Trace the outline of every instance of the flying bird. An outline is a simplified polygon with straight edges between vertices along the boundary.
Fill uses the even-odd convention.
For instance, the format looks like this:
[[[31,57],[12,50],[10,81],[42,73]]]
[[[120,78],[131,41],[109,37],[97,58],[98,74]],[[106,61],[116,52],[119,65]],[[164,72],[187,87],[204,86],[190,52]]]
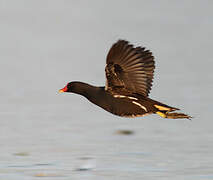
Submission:
[[[127,41],[123,40],[119,40],[114,44],[113,44],[107,55],[106,62],[105,72],[106,76],[106,82],[105,87],[98,87],[90,85],[86,83],[76,81],[70,82],[63,88],[58,91],[61,92],[75,93],[81,95],[85,97],[91,102],[102,108],[107,111],[115,115],[126,117],[137,117],[144,116],[150,114],[157,114],[164,118],[177,119],[185,118],[190,120],[190,116],[182,113],[172,112],[180,109],[172,107],[157,101],[150,99],[148,96],[152,86],[154,71],[155,66],[154,57],[151,52],[143,47],[135,47]]]

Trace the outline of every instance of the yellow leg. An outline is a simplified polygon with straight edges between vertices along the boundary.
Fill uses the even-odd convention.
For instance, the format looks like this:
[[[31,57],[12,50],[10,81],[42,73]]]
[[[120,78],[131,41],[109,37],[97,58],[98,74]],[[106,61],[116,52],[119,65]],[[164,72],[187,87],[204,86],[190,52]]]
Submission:
[[[165,112],[165,113],[158,111],[155,113],[164,118],[175,119],[180,119],[185,118],[190,120],[192,117],[182,113],[171,113]]]
[[[166,114],[159,111],[158,111],[155,113],[164,118],[168,117],[166,115]]]

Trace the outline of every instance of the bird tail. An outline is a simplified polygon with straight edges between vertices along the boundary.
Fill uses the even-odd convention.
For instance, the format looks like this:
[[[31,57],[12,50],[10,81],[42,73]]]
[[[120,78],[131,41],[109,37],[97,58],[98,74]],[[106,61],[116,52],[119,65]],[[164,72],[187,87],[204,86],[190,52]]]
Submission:
[[[181,119],[185,118],[190,120],[192,117],[186,114],[182,113],[170,113],[173,111],[180,110],[180,109],[166,105],[162,103],[156,101],[152,101],[155,103],[153,104],[154,106],[157,110],[155,113],[159,115],[164,118],[173,119]]]

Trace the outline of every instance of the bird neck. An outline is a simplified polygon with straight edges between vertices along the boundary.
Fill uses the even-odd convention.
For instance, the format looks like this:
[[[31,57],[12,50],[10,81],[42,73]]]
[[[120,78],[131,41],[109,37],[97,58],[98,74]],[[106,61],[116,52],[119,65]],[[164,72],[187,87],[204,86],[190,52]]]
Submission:
[[[90,97],[98,92],[99,88],[95,86],[90,85],[86,83],[80,82],[75,82],[75,87],[72,91],[72,92],[83,96],[87,98],[88,99],[90,99]]]

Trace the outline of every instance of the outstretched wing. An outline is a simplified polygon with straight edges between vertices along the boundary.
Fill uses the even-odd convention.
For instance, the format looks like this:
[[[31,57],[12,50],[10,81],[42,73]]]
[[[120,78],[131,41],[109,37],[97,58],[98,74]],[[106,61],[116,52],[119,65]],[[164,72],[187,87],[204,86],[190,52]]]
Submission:
[[[135,47],[124,40],[120,40],[112,46],[107,56],[106,63],[107,64],[105,69],[106,75],[106,90],[113,92],[117,89],[124,91],[140,94],[147,97],[151,89],[152,84],[155,65],[154,64],[154,58],[151,52],[143,47]]]

